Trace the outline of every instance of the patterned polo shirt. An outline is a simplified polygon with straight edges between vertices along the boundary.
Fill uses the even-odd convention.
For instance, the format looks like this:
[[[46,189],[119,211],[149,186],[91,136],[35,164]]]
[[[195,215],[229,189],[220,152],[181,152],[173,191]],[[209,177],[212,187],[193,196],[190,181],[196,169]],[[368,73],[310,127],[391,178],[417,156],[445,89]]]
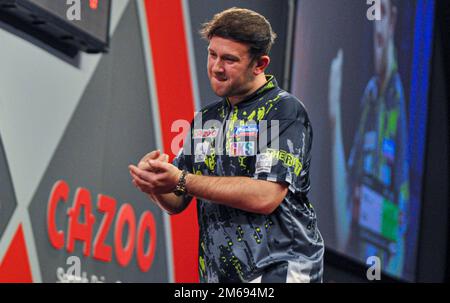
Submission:
[[[197,198],[198,220],[200,229],[199,242],[199,272],[201,282],[248,282],[252,281],[273,282],[322,282],[324,242],[318,229],[316,215],[307,195],[310,188],[309,171],[311,158],[312,128],[305,107],[297,98],[278,87],[274,76],[267,76],[266,84],[244,100],[234,106],[225,98],[202,109],[196,116],[191,124],[191,130],[183,148],[174,161],[175,166],[194,174],[206,176],[238,176],[287,184],[289,190],[282,202],[275,211],[268,215],[257,214],[225,206],[203,199]]]

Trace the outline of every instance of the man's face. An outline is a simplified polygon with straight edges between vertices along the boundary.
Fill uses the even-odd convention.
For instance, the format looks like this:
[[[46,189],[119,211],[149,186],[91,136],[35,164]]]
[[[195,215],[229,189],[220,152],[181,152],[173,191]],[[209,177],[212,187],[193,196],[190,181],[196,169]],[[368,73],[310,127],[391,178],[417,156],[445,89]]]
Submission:
[[[381,20],[375,21],[374,32],[374,43],[375,69],[377,74],[381,75],[385,72],[387,67],[388,51],[388,46],[391,41],[393,37],[395,26],[395,16],[392,5],[389,0],[381,0]]]
[[[210,40],[208,51],[208,62],[207,66],[211,87],[217,96],[224,97],[242,96],[246,94],[251,88],[252,83],[255,78],[252,67],[256,65],[251,59],[249,52],[249,48],[246,44],[219,37],[213,36]]]

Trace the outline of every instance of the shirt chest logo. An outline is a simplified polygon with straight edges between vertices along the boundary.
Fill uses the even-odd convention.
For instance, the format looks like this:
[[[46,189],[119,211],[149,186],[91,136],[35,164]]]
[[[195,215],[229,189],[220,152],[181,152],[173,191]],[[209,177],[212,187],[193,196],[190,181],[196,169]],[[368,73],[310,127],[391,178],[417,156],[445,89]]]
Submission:
[[[238,137],[256,137],[258,134],[258,126],[256,125],[241,125],[243,126],[239,126],[235,127],[233,134],[233,137],[237,138]]]
[[[193,139],[198,139],[211,138],[215,138],[217,135],[219,130],[210,128],[211,129],[194,129],[193,134]]]

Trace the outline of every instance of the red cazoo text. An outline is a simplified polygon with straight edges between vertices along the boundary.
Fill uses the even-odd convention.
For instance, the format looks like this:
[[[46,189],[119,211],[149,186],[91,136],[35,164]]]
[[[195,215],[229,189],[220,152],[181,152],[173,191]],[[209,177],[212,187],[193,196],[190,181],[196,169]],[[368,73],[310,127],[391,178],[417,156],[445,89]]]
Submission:
[[[59,250],[65,248],[70,253],[74,252],[75,241],[83,242],[83,256],[91,257],[104,262],[111,262],[113,257],[113,246],[117,263],[124,267],[128,266],[133,257],[135,251],[140,271],[145,272],[149,270],[153,262],[156,246],[156,226],[153,214],[149,211],[143,212],[137,222],[134,210],[131,204],[125,203],[117,210],[117,201],[113,198],[102,194],[98,194],[96,206],[92,202],[92,196],[88,189],[80,187],[76,189],[72,205],[67,210],[68,222],[65,231],[56,226],[56,209],[60,203],[68,203],[70,190],[68,184],[62,180],[58,180],[53,187],[47,205],[47,230],[50,242],[53,247]],[[94,224],[99,218],[94,215],[92,207],[96,207],[97,211],[103,214],[103,219],[95,233]],[[105,241],[111,231],[113,235],[113,245],[108,245]],[[124,229],[128,224],[128,231],[126,244],[122,243]],[[144,243],[146,233],[150,234],[150,240],[146,248]],[[115,226],[111,225],[115,218]],[[80,218],[84,218],[83,223]]]

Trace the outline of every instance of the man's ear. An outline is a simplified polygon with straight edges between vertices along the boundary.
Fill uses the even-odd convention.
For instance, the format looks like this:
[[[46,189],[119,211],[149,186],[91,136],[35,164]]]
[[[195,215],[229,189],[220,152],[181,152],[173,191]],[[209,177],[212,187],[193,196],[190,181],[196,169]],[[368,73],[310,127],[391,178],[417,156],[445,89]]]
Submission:
[[[260,56],[257,60],[256,58],[256,63],[253,71],[254,75],[258,75],[262,73],[264,73],[265,70],[268,66],[270,62],[270,57],[266,55],[262,55],[264,56]]]

